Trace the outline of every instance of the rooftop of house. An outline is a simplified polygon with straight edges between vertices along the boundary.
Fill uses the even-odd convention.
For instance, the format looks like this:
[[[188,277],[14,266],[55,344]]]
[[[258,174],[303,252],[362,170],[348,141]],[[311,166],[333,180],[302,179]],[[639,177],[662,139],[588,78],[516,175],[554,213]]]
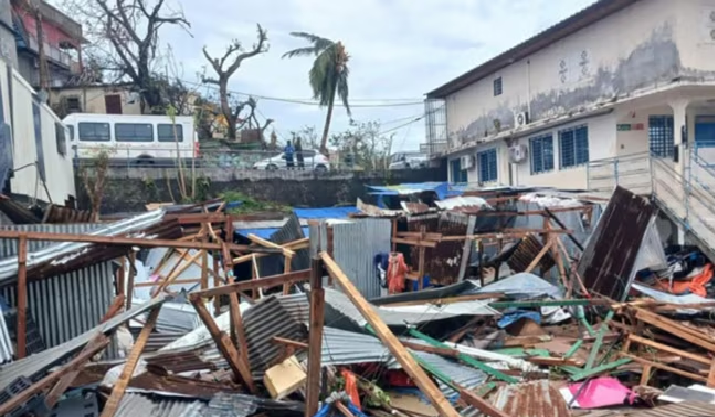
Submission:
[[[442,99],[510,65],[535,53],[564,38],[569,36],[594,23],[637,2],[639,0],[598,0],[590,6],[576,13],[499,55],[437,88],[426,94],[427,99]]]

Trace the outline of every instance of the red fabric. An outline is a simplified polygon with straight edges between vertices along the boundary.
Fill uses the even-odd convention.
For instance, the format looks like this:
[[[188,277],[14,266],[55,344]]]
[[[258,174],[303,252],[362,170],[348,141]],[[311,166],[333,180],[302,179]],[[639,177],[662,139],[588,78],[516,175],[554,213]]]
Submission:
[[[342,375],[345,380],[345,391],[349,396],[352,403],[359,409],[361,409],[356,376],[350,370],[346,369],[342,369]]]
[[[683,294],[689,292],[705,298],[707,295],[706,287],[713,277],[713,264],[707,263],[702,272],[687,281],[681,281],[673,282],[672,289],[668,288],[668,281],[659,281],[656,286],[658,288],[674,294]]]
[[[398,253],[399,254],[390,254],[389,263],[387,274],[388,288],[390,294],[400,293],[404,291],[405,285],[405,275],[408,271],[408,268],[404,261],[403,255]]]

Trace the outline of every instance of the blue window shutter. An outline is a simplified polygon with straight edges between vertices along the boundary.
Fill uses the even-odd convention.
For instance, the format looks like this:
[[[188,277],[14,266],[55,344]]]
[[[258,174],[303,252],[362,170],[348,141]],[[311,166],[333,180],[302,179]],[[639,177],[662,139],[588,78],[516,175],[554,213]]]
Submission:
[[[553,144],[553,139],[551,135],[547,135],[542,140],[543,160],[543,164],[544,172],[550,171],[554,169]]]
[[[573,130],[567,130],[559,132],[560,138],[560,152],[561,168],[566,168],[571,167],[575,165],[575,153],[573,135]]]
[[[576,164],[583,164],[589,162],[589,149],[588,126],[583,126],[575,129],[576,153]]]
[[[542,143],[539,137],[530,139],[531,169],[532,174],[536,173],[540,173],[544,171],[543,160],[543,154]]]

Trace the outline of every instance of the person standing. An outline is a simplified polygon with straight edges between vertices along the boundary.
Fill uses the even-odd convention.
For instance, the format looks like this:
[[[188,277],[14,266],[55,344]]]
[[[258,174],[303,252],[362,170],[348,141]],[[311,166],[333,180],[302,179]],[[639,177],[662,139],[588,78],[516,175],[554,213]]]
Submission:
[[[300,137],[299,136],[296,140],[295,145],[295,152],[297,164],[298,169],[302,169],[305,167],[303,150]]]
[[[294,149],[292,143],[288,141],[284,149],[284,156],[286,161],[286,165],[288,169],[293,169],[294,167]]]

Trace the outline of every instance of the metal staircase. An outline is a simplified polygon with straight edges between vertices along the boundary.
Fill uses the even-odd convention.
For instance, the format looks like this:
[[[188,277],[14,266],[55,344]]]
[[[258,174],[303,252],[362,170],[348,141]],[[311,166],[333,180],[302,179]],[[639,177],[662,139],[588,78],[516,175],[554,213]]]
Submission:
[[[646,153],[642,153],[590,162],[588,168],[589,191],[600,193],[610,193],[617,184],[640,195],[650,195],[653,202],[677,224],[683,227],[688,237],[715,260],[715,197],[712,192],[715,188],[715,166],[706,162],[693,151],[682,174],[677,171],[671,158],[663,158]]]

